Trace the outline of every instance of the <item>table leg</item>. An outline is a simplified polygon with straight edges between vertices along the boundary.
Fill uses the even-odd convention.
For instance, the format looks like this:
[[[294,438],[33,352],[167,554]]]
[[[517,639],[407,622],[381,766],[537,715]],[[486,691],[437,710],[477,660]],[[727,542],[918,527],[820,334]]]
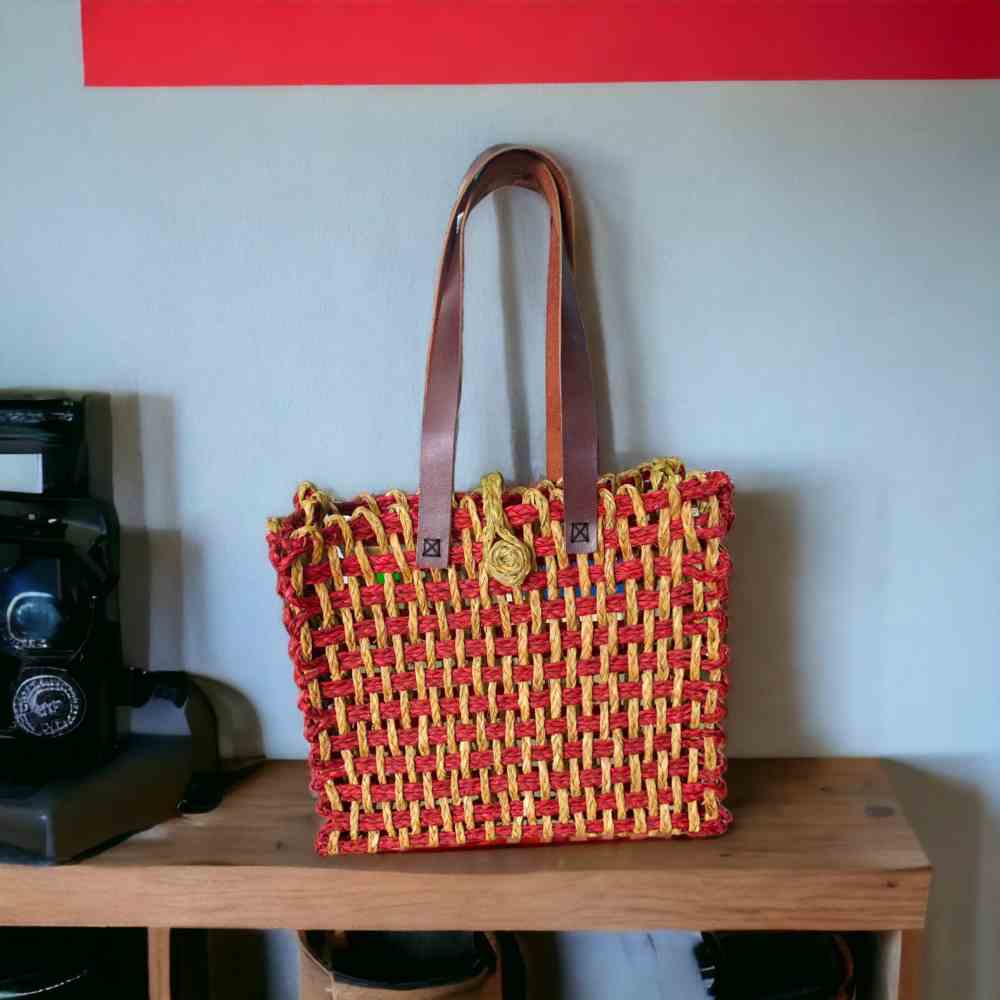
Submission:
[[[925,941],[923,929],[909,929],[883,932],[876,935],[876,957],[874,973],[873,994],[874,1000],[920,1000],[923,996],[922,970]]]
[[[899,974],[897,994],[898,1000],[920,1000],[923,995],[922,980],[925,943],[925,934],[922,928],[900,931],[899,954]]]
[[[148,927],[147,936],[149,1000],[171,1000],[170,967],[170,954],[171,932],[170,928]]]

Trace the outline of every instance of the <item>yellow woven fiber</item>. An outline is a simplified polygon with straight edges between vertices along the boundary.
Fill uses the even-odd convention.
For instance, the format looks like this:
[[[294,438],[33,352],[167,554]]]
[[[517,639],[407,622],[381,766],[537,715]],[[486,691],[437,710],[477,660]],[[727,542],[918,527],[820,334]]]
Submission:
[[[723,718],[728,669],[724,611],[730,562],[721,540],[732,520],[731,483],[723,473],[687,473],[677,459],[660,459],[597,483],[600,506],[596,552],[569,557],[562,525],[562,489],[549,481],[505,491],[499,474],[485,476],[478,490],[455,496],[449,568],[421,570],[414,560],[418,498],[396,491],[340,503],[308,483],[299,487],[293,514],[268,521],[268,543],[282,598],[319,811],[325,819],[316,846],[324,854],[715,834],[726,830]]]

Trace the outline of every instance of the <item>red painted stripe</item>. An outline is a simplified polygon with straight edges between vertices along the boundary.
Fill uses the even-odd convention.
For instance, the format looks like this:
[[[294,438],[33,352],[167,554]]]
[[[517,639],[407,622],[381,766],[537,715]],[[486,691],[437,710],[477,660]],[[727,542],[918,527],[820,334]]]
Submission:
[[[441,84],[717,80],[992,78],[1000,76],[1000,0],[310,0],[81,0],[85,80],[87,86],[161,86],[327,84]]]

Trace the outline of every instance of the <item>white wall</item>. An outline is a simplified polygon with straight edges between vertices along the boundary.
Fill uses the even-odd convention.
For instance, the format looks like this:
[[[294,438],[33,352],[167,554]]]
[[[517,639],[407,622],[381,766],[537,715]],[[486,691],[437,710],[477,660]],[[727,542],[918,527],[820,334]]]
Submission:
[[[442,88],[82,89],[77,4],[64,0],[0,5],[0,384],[110,390],[117,397],[118,501],[128,533],[125,558],[127,647],[132,662],[200,671],[242,693],[254,711],[228,693],[229,745],[292,757],[305,752],[262,532],[266,515],[287,511],[295,483],[309,477],[345,496],[361,488],[415,487],[420,383],[437,251],[456,182],[480,147],[506,139],[541,143],[560,155],[575,179],[585,222],[583,285],[602,394],[605,465],[676,452],[693,466],[726,468],[738,486],[733,553],[731,749],[734,754],[872,754],[898,758],[901,787],[939,869],[931,946],[933,996],[993,997],[1000,988],[997,847],[1000,800],[997,658],[997,399],[1000,232],[1000,82],[848,83]],[[516,192],[479,211],[472,222],[466,382],[457,482],[467,485],[490,467],[527,479],[543,464],[541,336],[544,217],[529,193]]]

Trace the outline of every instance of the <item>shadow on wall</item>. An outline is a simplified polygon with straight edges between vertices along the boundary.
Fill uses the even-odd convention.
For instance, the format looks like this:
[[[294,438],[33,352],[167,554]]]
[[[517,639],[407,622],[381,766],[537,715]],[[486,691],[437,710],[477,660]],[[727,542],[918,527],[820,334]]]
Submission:
[[[514,208],[509,197],[511,192],[502,189],[493,194],[492,199],[495,209],[499,245],[499,294],[505,326],[503,342],[505,372],[508,390],[509,414],[512,441],[513,483],[529,483],[533,479],[530,457],[529,413],[524,383],[518,377],[523,370],[525,351],[525,334],[517,306],[519,282],[516,254],[514,250],[513,219]],[[527,345],[529,356],[537,359],[542,357],[543,345],[535,343]]]
[[[221,998],[228,997],[238,997],[242,1000],[266,1000],[270,997],[292,997],[297,993],[289,983],[275,983],[269,967],[269,950],[267,944],[267,932],[254,930],[209,931],[207,944],[210,985],[208,996]],[[285,988],[273,989],[280,984]]]
[[[730,641],[733,645],[730,673],[731,688],[727,700],[727,753],[731,756],[773,756],[788,752],[789,747],[806,747],[809,738],[804,731],[800,686],[801,671],[796,582],[803,579],[801,530],[796,495],[790,490],[741,490],[737,481],[735,499],[736,522],[726,541],[734,563],[729,606]]]
[[[511,190],[500,190],[491,197],[495,207],[499,248],[499,293],[504,321],[504,355],[512,438],[513,482],[528,483],[535,478],[531,470],[528,410],[524,384],[519,380],[526,356],[533,366],[544,363],[544,345],[534,332],[542,328],[532,323],[532,336],[526,338],[516,303],[525,284],[538,280],[539,276],[519,274],[513,226],[515,206]],[[600,441],[607,447],[613,440],[606,359],[590,258],[590,247],[585,218],[578,210],[576,216],[576,281],[592,365]],[[539,198],[538,203],[537,210],[545,210]]]
[[[253,756],[261,753],[263,739],[259,720],[250,700],[239,690],[198,674],[211,665],[184,662],[185,600],[204,599],[201,554],[196,543],[181,530],[173,398],[164,394],[119,394],[112,399],[115,504],[121,521],[121,582],[120,595],[125,661],[131,667],[172,670],[186,669],[198,678],[216,709],[220,730],[220,750],[223,756]],[[178,722],[168,705],[143,708],[140,728],[144,731],[172,731]]]
[[[926,998],[933,1000],[955,997],[965,1000],[994,1000],[1000,993],[996,955],[1000,947],[1000,899],[997,895],[1000,863],[1000,778],[995,757],[952,756],[919,758],[887,764],[894,788],[934,867],[928,923],[926,965],[927,974]]]
[[[793,487],[741,491],[737,483],[737,524],[727,543],[735,563],[729,611],[737,641],[729,700],[728,753],[738,755],[765,755],[805,743],[799,687],[799,644],[795,582],[801,571],[800,511]],[[691,952],[694,935],[667,932],[624,934],[557,934],[541,932],[519,935],[529,968],[532,997],[558,997],[641,996],[662,995],[699,997],[704,993]],[[517,305],[520,280],[513,244],[513,207],[505,191],[494,196],[500,245],[500,285],[505,327],[505,361],[511,417],[515,482],[532,480],[527,424],[528,412],[524,388],[518,378],[527,352],[539,351],[541,345],[526,342]],[[579,295],[590,348],[602,449],[602,469],[625,469],[649,459],[650,455],[631,452],[612,453],[613,431],[609,381],[585,215],[578,212],[576,245]],[[613,220],[604,220],[604,240],[614,234]],[[619,317],[627,330],[632,318]]]
[[[746,490],[737,482],[736,505],[737,521],[727,541],[734,563],[729,610],[735,651],[731,673],[732,687],[728,700],[728,752],[733,756],[777,755],[796,747],[802,752],[823,752],[803,725],[803,707],[799,679],[801,675],[801,637],[796,633],[799,610],[795,583],[803,578],[802,532],[800,503],[794,484]],[[513,440],[513,470],[516,483],[532,481],[525,389],[518,377],[526,358],[540,354],[541,344],[526,341],[517,304],[520,285],[527,276],[519,274],[513,238],[515,205],[508,190],[494,194],[500,248],[500,286],[505,326],[505,358]],[[579,294],[590,347],[602,450],[602,469],[626,469],[649,459],[651,455],[629,451],[611,451],[614,439],[605,346],[593,272],[587,215],[578,208],[576,250]],[[601,218],[602,241],[615,240],[618,235],[613,217]],[[629,426],[641,426],[646,403],[640,399],[635,402],[640,411],[629,415]],[[627,256],[627,234],[623,233],[615,252]],[[627,331],[635,320],[626,314],[615,323]],[[631,289],[625,288],[620,298],[628,306]],[[626,382],[633,376],[624,372]]]
[[[296,996],[294,981],[289,982],[287,978],[276,978],[269,963],[268,932],[255,930],[223,930],[175,929],[171,935],[172,995],[184,997],[210,997],[215,999],[266,1000],[271,997],[284,999]],[[295,967],[291,965],[286,972],[294,973]]]
[[[178,528],[161,526],[179,524],[173,400],[166,396],[123,394],[113,400],[115,501],[122,527],[121,552],[122,576],[121,605],[126,663],[132,666],[175,670],[182,660],[183,598],[183,536]]]

